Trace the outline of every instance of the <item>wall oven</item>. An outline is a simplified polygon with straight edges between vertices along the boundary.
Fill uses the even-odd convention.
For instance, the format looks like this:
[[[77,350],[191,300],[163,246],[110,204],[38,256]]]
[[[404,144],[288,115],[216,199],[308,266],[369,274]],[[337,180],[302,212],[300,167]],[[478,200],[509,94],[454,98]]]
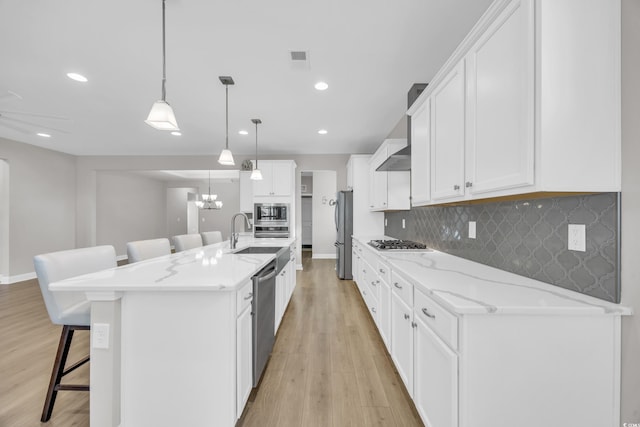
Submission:
[[[279,203],[254,203],[254,236],[258,238],[288,238],[290,234],[289,232],[290,220],[290,213],[289,204]]]

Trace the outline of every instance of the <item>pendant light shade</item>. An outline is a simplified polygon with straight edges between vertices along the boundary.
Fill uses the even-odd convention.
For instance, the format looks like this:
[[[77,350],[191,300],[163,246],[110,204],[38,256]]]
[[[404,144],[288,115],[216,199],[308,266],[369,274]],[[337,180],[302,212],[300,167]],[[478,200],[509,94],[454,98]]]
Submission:
[[[162,98],[154,103],[148,116],[145,122],[156,129],[162,130],[179,131],[179,128],[172,108],[166,101],[166,65],[165,32],[165,0],[162,0],[162,56],[163,66],[162,89]]]
[[[251,181],[252,180],[261,180],[263,179],[262,174],[258,167],[258,124],[262,123],[260,119],[252,119],[251,121],[255,124],[256,132],[255,130],[256,140],[256,164],[250,176]]]
[[[165,130],[178,131],[179,129],[174,113],[170,105],[165,100],[158,100],[153,105],[145,123],[159,130]]]
[[[232,77],[228,76],[218,76],[223,85],[225,85],[226,99],[226,137],[225,149],[221,153],[218,162],[223,165],[235,165],[232,153],[229,149],[228,132],[228,86],[234,84]]]

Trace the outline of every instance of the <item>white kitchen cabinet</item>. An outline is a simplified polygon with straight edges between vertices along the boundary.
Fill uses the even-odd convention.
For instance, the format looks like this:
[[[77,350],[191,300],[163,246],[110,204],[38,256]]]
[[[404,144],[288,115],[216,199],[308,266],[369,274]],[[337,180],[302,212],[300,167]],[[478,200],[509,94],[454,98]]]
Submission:
[[[253,213],[253,183],[250,178],[251,172],[249,171],[240,171],[239,175],[240,189],[240,211],[247,213]]]
[[[381,277],[378,292],[378,326],[380,334],[388,351],[391,347],[390,339],[391,317],[391,289],[387,281],[382,278]]]
[[[412,175],[415,197],[414,206],[545,192],[609,192],[621,190],[621,175],[620,0],[592,2],[587,7],[579,0],[544,2],[540,0],[495,0],[407,112],[412,118],[412,134],[419,135],[424,128],[424,120],[420,120],[425,108],[431,108],[431,136],[428,154],[418,145],[412,149]],[[427,165],[431,170],[428,196],[424,186],[425,178],[420,176]]]
[[[262,180],[253,181],[253,197],[259,197],[284,196],[291,196],[293,193],[295,163],[292,161],[278,160],[265,160],[259,162],[258,166],[261,171],[263,176]]]
[[[467,130],[465,187],[472,195],[534,184],[534,56],[534,12],[532,0],[512,0],[472,47],[466,57],[467,75]]]
[[[275,294],[275,313],[274,330],[274,334],[277,333],[280,324],[286,307],[287,296],[286,269],[282,269],[276,277]]]
[[[253,370],[252,361],[253,355],[252,348],[252,317],[251,300],[249,299],[237,318],[236,325],[236,355],[237,359],[236,366],[236,386],[237,390],[236,407],[236,416],[237,420],[241,416],[252,389],[253,379],[252,374]],[[248,282],[249,289],[252,287],[252,282]]]
[[[413,396],[413,383],[414,343],[412,321],[413,323],[413,312],[402,300],[395,292],[392,292],[391,299],[390,327],[391,335],[391,349],[390,353],[399,375],[400,375],[410,396]]]
[[[435,201],[454,199],[464,196],[464,178],[465,108],[465,71],[464,64],[462,60],[434,89],[431,98],[431,147],[430,151],[431,189],[431,198]]]
[[[414,337],[415,355],[413,400],[420,415],[426,426],[433,427],[453,427],[458,425],[458,355],[448,347],[430,328],[416,312],[414,323]]]
[[[430,125],[431,121],[431,114],[430,101],[428,98],[415,112],[411,117],[411,169],[410,173],[411,177],[411,202],[412,206],[418,206],[430,203],[430,169],[426,166],[430,163],[431,131]]]
[[[372,156],[369,163],[369,208],[373,211],[398,210],[406,210],[410,209],[410,171],[376,171],[377,167],[381,165],[390,155],[405,147],[407,143],[405,139],[386,139]]]

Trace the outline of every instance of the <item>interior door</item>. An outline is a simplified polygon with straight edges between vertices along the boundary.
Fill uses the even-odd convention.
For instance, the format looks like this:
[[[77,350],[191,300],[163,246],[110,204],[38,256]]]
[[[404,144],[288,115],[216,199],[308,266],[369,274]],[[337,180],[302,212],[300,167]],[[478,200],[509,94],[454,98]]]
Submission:
[[[302,229],[302,243],[303,247],[312,245],[313,218],[313,214],[312,197],[302,197],[302,209],[301,213]]]

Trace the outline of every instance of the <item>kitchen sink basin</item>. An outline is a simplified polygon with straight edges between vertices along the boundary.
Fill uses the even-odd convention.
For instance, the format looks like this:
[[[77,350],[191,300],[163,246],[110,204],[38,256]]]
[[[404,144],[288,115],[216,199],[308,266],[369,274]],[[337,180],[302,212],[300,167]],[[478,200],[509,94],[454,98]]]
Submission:
[[[283,247],[278,247],[256,246],[251,246],[232,252],[235,254],[273,254],[278,252],[284,249]]]

